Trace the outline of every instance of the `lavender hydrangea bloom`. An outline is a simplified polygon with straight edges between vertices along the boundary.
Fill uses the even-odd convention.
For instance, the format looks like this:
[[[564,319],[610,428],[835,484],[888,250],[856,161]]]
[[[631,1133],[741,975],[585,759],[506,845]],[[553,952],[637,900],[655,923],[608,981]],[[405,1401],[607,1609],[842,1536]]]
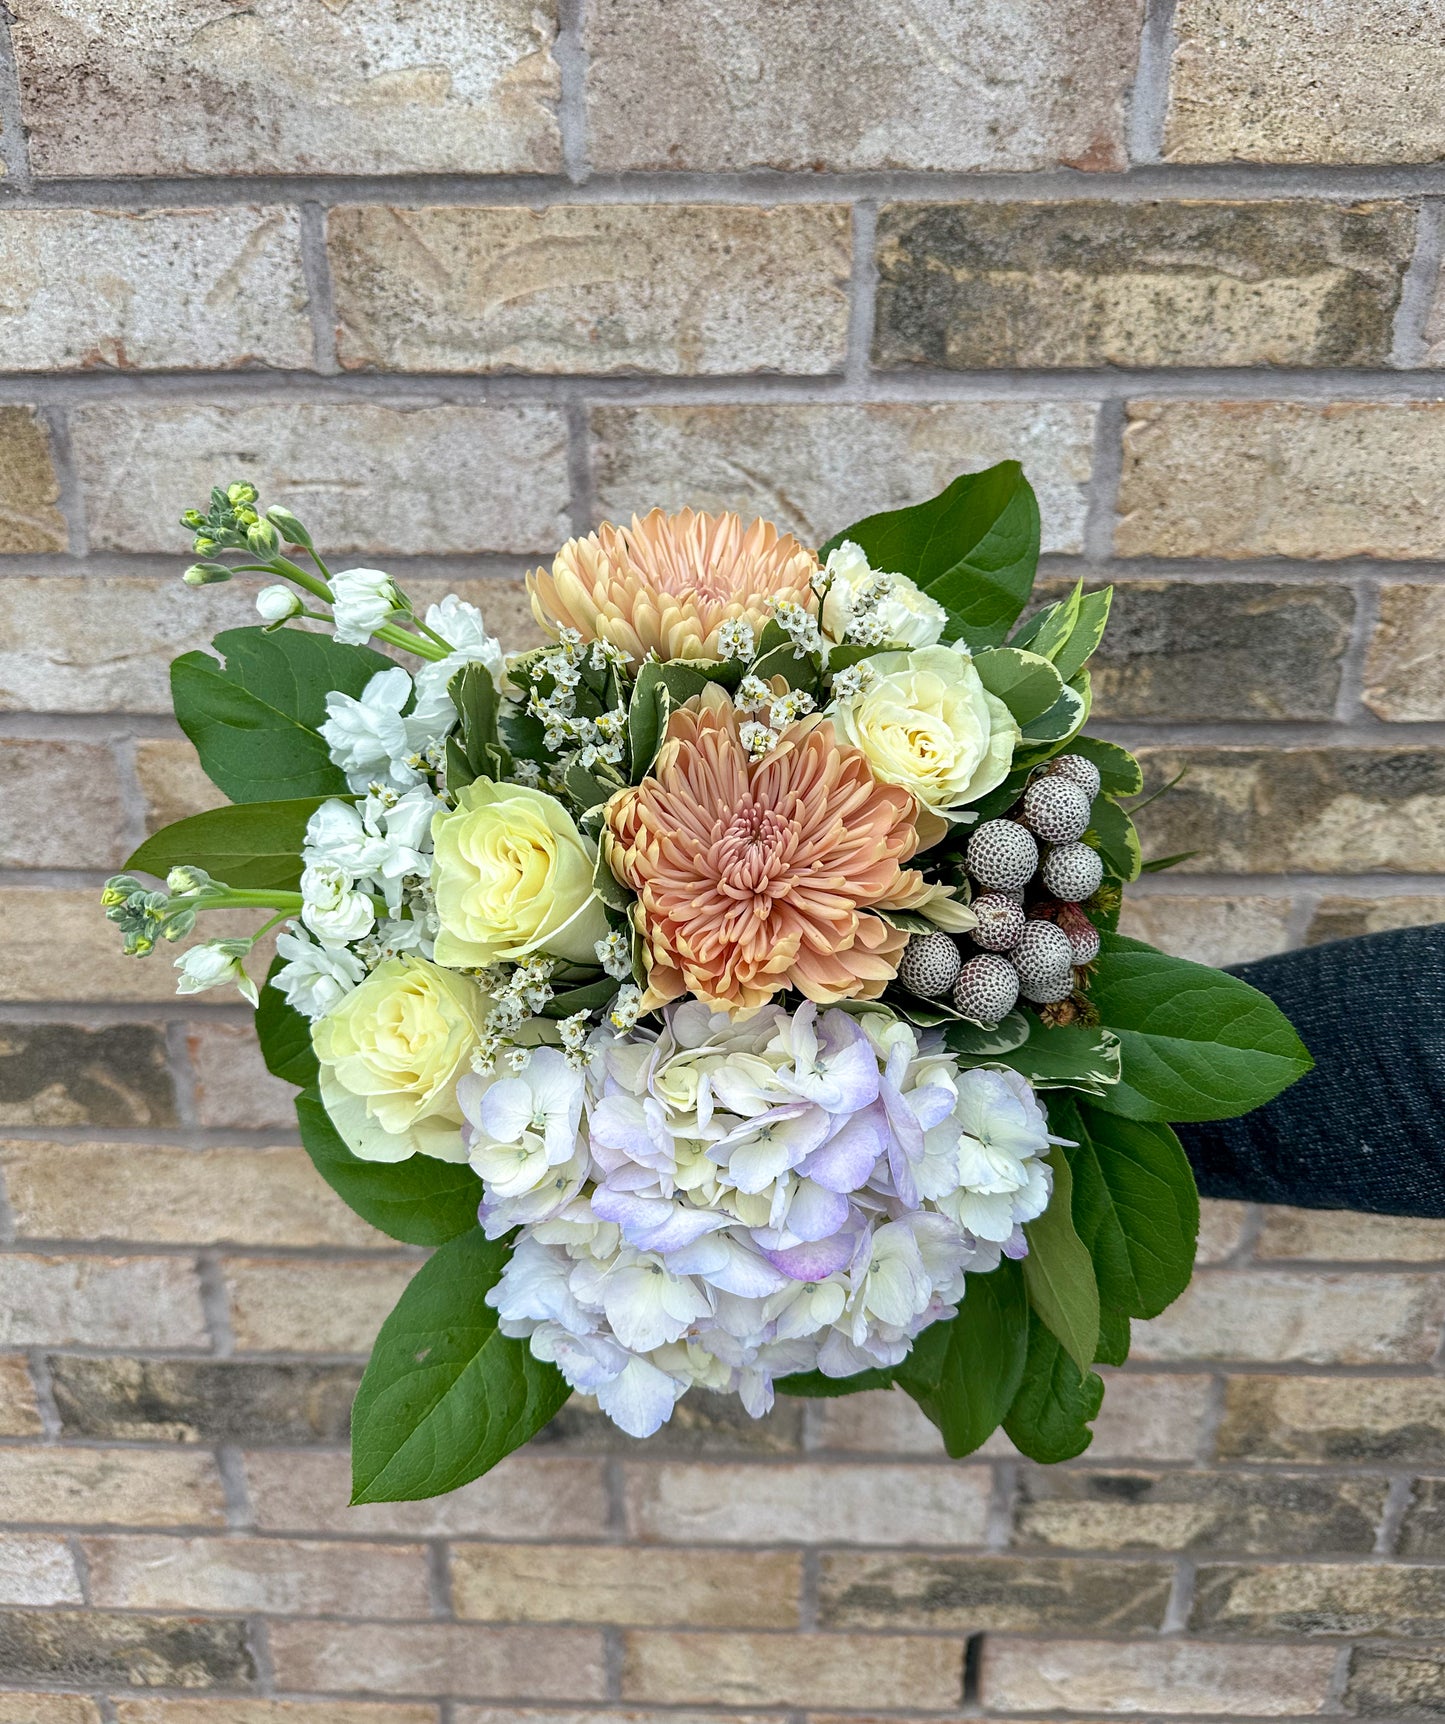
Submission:
[[[1029,1085],[1011,1070],[961,1069],[937,1037],[878,1014],[771,1006],[739,1022],[691,1000],[666,1010],[662,1032],[596,1033],[585,1074],[539,1049],[523,1083],[500,1070],[462,1085],[474,1161],[488,1188],[480,1218],[493,1238],[517,1226],[523,1233],[498,1285],[489,1294],[504,1333],[522,1338],[631,1435],[651,1435],[690,1386],[737,1393],[754,1417],[770,1409],[775,1377],[813,1369],[838,1377],[900,1362],[923,1327],[955,1314],[969,1271],[988,1271],[1023,1247],[1022,1224],[1042,1212],[1050,1193],[1047,1121]]]

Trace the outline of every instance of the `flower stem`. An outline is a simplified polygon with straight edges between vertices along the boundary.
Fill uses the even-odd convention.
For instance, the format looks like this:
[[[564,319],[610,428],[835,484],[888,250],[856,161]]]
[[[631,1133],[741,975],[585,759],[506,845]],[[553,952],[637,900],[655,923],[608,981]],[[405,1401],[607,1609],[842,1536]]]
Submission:
[[[437,662],[449,656],[451,649],[442,645],[437,645],[419,635],[410,633],[394,623],[385,623],[374,630],[375,637],[430,661]]]
[[[299,913],[305,901],[299,891],[227,888],[207,889],[190,902],[195,909],[216,909],[245,908],[272,909],[283,915]]]
[[[330,604],[333,596],[330,588],[327,583],[283,556],[277,556],[270,566],[273,571],[282,575],[291,580],[316,597]]]

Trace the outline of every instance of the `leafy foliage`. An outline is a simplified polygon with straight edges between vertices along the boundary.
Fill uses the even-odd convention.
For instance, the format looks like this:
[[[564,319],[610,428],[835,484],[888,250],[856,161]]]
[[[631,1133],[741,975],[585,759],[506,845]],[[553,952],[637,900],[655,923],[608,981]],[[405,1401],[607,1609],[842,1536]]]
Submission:
[[[248,804],[347,794],[349,786],[317,731],[326,718],[326,696],[333,691],[358,697],[372,675],[391,666],[391,661],[365,647],[342,645],[330,638],[291,628],[270,634],[258,627],[223,632],[213,641],[224,663],[199,650],[179,656],[171,665],[172,696],[177,720],[195,747],[204,772],[235,803]]]
[[[456,730],[447,742],[446,782],[450,789],[459,789],[481,778],[499,782],[512,770],[512,757],[501,741],[499,725],[501,705],[491,671],[480,663],[469,664],[455,674],[447,689],[460,718]]]
[[[1035,1311],[1029,1317],[1028,1347],[1021,1385],[1004,1421],[1005,1434],[1024,1455],[1040,1463],[1064,1461],[1084,1451],[1093,1438],[1088,1426],[1101,1408],[1104,1390],[1103,1382],[1093,1371],[1082,1371]]]
[[[318,1063],[313,1049],[309,1021],[287,1003],[279,989],[268,985],[284,964],[279,955],[271,964],[254,1016],[258,1042],[267,1068],[276,1077],[301,1089],[314,1087],[318,1079]]]
[[[1054,1179],[1053,1197],[1041,1216],[1023,1226],[1030,1250],[1022,1262],[1030,1305],[1083,1371],[1093,1360],[1099,1337],[1100,1311],[1099,1294],[1090,1253],[1075,1229],[1072,1211],[1072,1179],[1068,1159],[1057,1145],[1048,1156]]]
[[[227,805],[172,823],[150,836],[127,860],[126,866],[164,878],[171,866],[195,864],[218,880],[238,889],[295,890],[302,870],[301,851],[309,819],[324,798],[315,796],[282,801]]]
[[[965,1296],[955,1319],[926,1328],[893,1376],[942,1433],[948,1454],[956,1458],[980,1448],[1007,1414],[1024,1378],[1028,1336],[1028,1304],[1019,1265],[1005,1259],[993,1272],[968,1277]]]
[[[499,1280],[510,1249],[473,1228],[443,1245],[416,1275],[381,1328],[354,1404],[352,1427],[353,1503],[414,1500],[451,1491],[483,1474],[548,1423],[568,1398],[569,1388],[555,1367],[534,1359],[525,1342],[502,1335],[485,1295]]]
[[[1313,1062],[1285,1015],[1264,995],[1232,975],[1166,955],[1141,942],[1106,933],[1090,995],[1104,1022],[1121,1040],[1122,1078],[1097,1104],[1107,1111],[1140,1120],[1191,1122],[1227,1118],[1259,1107],[1311,1069]]]

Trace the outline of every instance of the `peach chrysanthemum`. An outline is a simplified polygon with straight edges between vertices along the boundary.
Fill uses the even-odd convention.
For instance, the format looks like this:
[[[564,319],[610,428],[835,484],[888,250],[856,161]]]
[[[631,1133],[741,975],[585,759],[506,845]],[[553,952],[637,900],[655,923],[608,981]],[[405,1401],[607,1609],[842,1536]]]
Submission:
[[[557,554],[551,572],[535,570],[526,577],[534,614],[540,626],[555,634],[559,627],[573,627],[586,639],[605,639],[624,651],[636,663],[652,652],[662,659],[687,658],[720,659],[718,632],[723,623],[743,619],[759,634],[769,618],[768,600],[778,597],[812,609],[816,602],[810,585],[818,567],[814,554],[770,523],[758,520],[745,527],[737,513],[711,515],[686,509],[672,516],[658,509],[622,528],[605,523],[596,533],[568,541]]]
[[[831,725],[812,719],[790,726],[762,761],[751,761],[739,737],[739,716],[720,689],[714,687],[673,713],[651,777],[613,797],[606,807],[608,861],[617,879],[639,894],[634,916],[645,945],[649,984],[644,1004],[648,1009],[689,993],[726,1012],[748,1012],[787,986],[820,1003],[878,996],[892,978],[908,936],[869,911],[878,907],[905,908],[929,897],[921,875],[901,867],[919,846],[915,801],[907,791],[875,781],[861,751],[839,742]]]

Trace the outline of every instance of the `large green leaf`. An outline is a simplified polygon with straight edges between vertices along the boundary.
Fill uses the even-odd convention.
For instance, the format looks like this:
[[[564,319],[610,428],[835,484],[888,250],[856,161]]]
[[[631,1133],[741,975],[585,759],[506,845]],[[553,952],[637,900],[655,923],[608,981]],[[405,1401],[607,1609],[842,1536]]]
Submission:
[[[285,962],[278,955],[272,962],[254,1014],[256,1033],[265,1064],[274,1076],[301,1089],[312,1087],[317,1083],[318,1063],[313,1049],[310,1022],[288,1004],[280,990],[270,984]]]
[[[778,1393],[805,1398],[828,1398],[893,1387],[893,1370],[880,1368],[865,1370],[843,1378],[829,1377],[818,1371],[792,1374],[775,1380],[774,1387]]]
[[[1024,1044],[991,1055],[990,1063],[1005,1065],[1022,1074],[1036,1089],[1067,1088],[1099,1095],[1120,1079],[1121,1061],[1118,1039],[1103,1027],[1077,1024],[1048,1026],[1036,1020]]]
[[[1037,501],[1019,463],[1011,460],[977,473],[960,475],[937,497],[913,507],[871,515],[834,536],[820,550],[823,557],[846,539],[860,545],[873,568],[907,575],[949,610],[953,632],[975,649],[1001,643],[1029,597],[1038,558],[1040,531]]]
[[[893,1376],[942,1433],[948,1454],[956,1458],[978,1449],[1003,1420],[1018,1391],[1024,1373],[1028,1336],[1028,1305],[1018,1264],[1005,1259],[992,1273],[966,1276],[965,1293],[956,1317],[925,1329]]]
[[[1105,1025],[1121,1038],[1122,1078],[1098,1103],[1107,1111],[1140,1120],[1205,1121],[1236,1116],[1263,1104],[1311,1069],[1313,1062],[1287,1018],[1270,999],[1238,978],[1204,966],[1168,956],[1142,942],[1106,933],[1090,995]]]
[[[1129,796],[1139,794],[1143,788],[1143,777],[1141,769],[1132,754],[1117,744],[1088,736],[1080,736],[1073,739],[1067,752],[1081,756],[1093,762],[1100,771],[1102,793],[1113,796]]]
[[[1054,1463],[1071,1458],[1086,1449],[1093,1438],[1088,1426],[1098,1412],[1104,1393],[1102,1380],[1092,1371],[1082,1372],[1035,1312],[1030,1315],[1027,1359],[1020,1389],[1004,1421],[1005,1432],[1021,1453],[1041,1463]]]
[[[1128,883],[1137,879],[1142,869],[1142,855],[1138,835],[1130,815],[1109,796],[1102,794],[1095,798],[1091,812],[1089,833],[1104,863],[1106,872],[1116,879]]]
[[[329,637],[288,628],[270,634],[258,627],[223,632],[213,643],[223,656],[224,664],[203,651],[184,654],[171,663],[171,685],[176,718],[196,748],[203,770],[233,802],[244,803],[346,794],[349,786],[317,731],[326,718],[326,696],[333,691],[357,697],[373,674],[392,666],[389,660],[367,648],[340,644]]]
[[[1063,697],[1063,683],[1054,667],[1046,657],[1010,646],[979,651],[972,660],[983,686],[1001,700],[1021,727],[1050,712]]]
[[[219,881],[244,890],[296,889],[302,870],[301,851],[308,821],[324,798],[315,796],[282,801],[235,804],[213,809],[174,823],[151,835],[128,859],[125,866],[164,878],[170,868],[184,863],[199,866]]]
[[[1129,1120],[1063,1097],[1050,1103],[1050,1122],[1058,1134],[1074,1141],[1068,1153],[1074,1181],[1073,1214],[1077,1230],[1090,1251],[1102,1302],[1126,1317],[1144,1319],[1158,1315],[1183,1292],[1192,1274],[1199,1221],[1199,1203],[1192,1170],[1176,1136],[1166,1124]]]
[[[1093,1362],[1099,1336],[1100,1312],[1099,1294],[1090,1253],[1076,1231],[1072,1211],[1072,1178],[1068,1160],[1062,1148],[1055,1145],[1048,1158],[1054,1174],[1053,1195],[1043,1214],[1023,1227],[1030,1248],[1022,1264],[1030,1304],[1083,1371]]]
[[[413,1278],[381,1329],[353,1405],[352,1434],[353,1503],[408,1501],[449,1493],[483,1474],[548,1423],[568,1398],[569,1388],[555,1367],[534,1358],[525,1341],[504,1336],[484,1296],[498,1281],[511,1250],[504,1241],[489,1241],[475,1228],[443,1245]]]
[[[297,1097],[296,1107],[303,1144],[321,1176],[358,1215],[390,1237],[415,1245],[437,1246],[475,1227],[483,1185],[467,1164],[448,1163],[419,1153],[397,1163],[370,1162],[354,1155],[335,1131],[317,1091],[309,1090]]]

